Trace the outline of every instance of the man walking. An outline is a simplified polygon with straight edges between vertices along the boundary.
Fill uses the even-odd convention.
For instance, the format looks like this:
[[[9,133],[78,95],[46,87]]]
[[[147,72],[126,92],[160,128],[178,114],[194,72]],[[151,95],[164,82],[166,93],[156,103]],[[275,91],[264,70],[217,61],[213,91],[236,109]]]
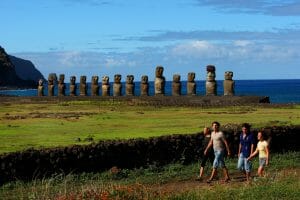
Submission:
[[[210,147],[213,146],[214,153],[215,157],[213,164],[213,167],[211,175],[207,183],[211,183],[217,172],[217,168],[220,166],[223,170],[225,179],[223,180],[226,182],[228,182],[230,180],[228,172],[228,170],[225,165],[224,159],[225,153],[225,146],[227,151],[228,156],[230,156],[230,152],[228,144],[224,135],[222,131],[219,130],[220,124],[219,122],[213,122],[212,125],[213,132],[211,134],[211,139],[204,152],[205,156],[207,154]]]
[[[250,177],[251,167],[252,169],[252,164],[250,160],[247,160],[248,157],[253,153],[254,149],[254,142],[255,142],[253,134],[250,131],[250,126],[248,123],[244,123],[242,126],[242,132],[240,136],[240,140],[238,154],[238,161],[237,168],[244,173],[247,181],[249,181]]]

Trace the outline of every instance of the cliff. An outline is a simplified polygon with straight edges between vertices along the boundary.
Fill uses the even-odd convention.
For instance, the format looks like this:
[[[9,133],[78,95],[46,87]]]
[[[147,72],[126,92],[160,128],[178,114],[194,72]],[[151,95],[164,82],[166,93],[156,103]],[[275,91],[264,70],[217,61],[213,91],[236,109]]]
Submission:
[[[37,84],[39,78],[43,78],[43,77],[40,72],[36,69],[30,61],[27,61],[16,57],[10,56],[6,53],[4,49],[0,45],[0,87],[3,88],[7,87],[10,88],[36,88]]]
[[[38,82],[39,79],[44,79],[44,78],[40,71],[37,70],[31,61],[20,58],[13,56],[9,55],[9,57],[12,63],[15,67],[16,74],[22,79],[25,80],[32,80],[36,82]]]

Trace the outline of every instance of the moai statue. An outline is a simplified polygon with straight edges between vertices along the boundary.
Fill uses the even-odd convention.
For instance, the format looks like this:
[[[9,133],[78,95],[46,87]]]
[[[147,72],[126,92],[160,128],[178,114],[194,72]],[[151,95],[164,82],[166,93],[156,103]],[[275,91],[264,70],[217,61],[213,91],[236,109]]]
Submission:
[[[80,96],[87,96],[87,89],[86,76],[80,76]]]
[[[91,85],[91,96],[99,96],[99,88],[98,81],[99,77],[97,76],[92,76]]]
[[[76,92],[77,88],[76,83],[76,77],[75,76],[71,76],[70,79],[70,96],[76,96]]]
[[[117,75],[114,75],[113,91],[113,96],[119,96],[123,95],[121,93],[122,89],[121,80],[121,75],[119,74],[115,74]]]
[[[141,77],[141,82],[140,86],[141,96],[149,96],[149,89],[148,76],[144,75]]]
[[[44,96],[44,88],[43,83],[44,85],[43,79],[39,79],[38,84],[38,96]]]
[[[235,83],[232,79],[233,75],[233,72],[231,71],[226,71],[224,77],[225,75],[225,79],[223,83],[224,91],[224,96],[233,96],[235,92],[234,91]]]
[[[195,74],[194,72],[191,72],[189,73],[188,74],[187,90],[187,95],[193,96],[196,95],[196,83],[194,79],[195,79]]]
[[[66,87],[64,82],[65,76],[64,74],[60,74],[59,76],[58,85],[58,96],[65,96],[65,89]]]
[[[134,96],[135,83],[134,82],[134,76],[132,75],[127,75],[126,82],[126,86],[125,84],[126,88],[126,96]]]
[[[49,73],[48,80],[48,96],[54,96],[54,93],[55,83],[57,79],[56,75],[55,73],[51,73],[50,75]]]
[[[215,80],[215,66],[211,65],[208,65],[207,68],[206,86],[206,95],[209,96],[216,96],[217,94],[217,84]]]
[[[164,68],[162,66],[158,66],[156,67],[155,76],[156,74],[155,83],[155,95],[165,95],[165,77],[163,75]]]
[[[175,96],[180,96],[181,94],[181,86],[180,77],[181,79],[180,75],[176,74],[174,75],[173,75],[172,90],[172,95]]]
[[[102,96],[110,96],[110,89],[109,80],[109,76],[103,76],[102,79]]]

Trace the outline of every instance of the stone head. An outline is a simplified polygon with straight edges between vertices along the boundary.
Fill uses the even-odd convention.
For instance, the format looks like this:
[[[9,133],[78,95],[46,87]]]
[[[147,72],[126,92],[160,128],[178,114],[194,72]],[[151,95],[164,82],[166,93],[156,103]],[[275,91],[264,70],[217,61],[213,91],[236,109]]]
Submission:
[[[157,78],[161,78],[163,75],[164,68],[162,66],[158,66],[157,65],[155,74]]]
[[[74,85],[76,81],[76,77],[75,76],[71,76],[70,79],[71,86],[72,85]]]
[[[145,83],[143,84],[148,83],[148,76],[147,75],[143,75],[141,78],[141,83]]]
[[[211,72],[209,71],[208,70],[206,80],[209,81],[215,81],[215,72]]]
[[[48,79],[48,83],[49,85],[53,85],[54,84],[54,80],[50,77]]]
[[[106,75],[102,77],[102,84],[105,85],[109,84],[109,76],[106,76]]]
[[[52,80],[53,83],[57,81],[57,77],[56,73],[50,73],[48,76],[48,81],[51,80]]]
[[[173,76],[173,82],[180,82],[180,77],[181,79],[180,75],[176,74],[174,75]]]
[[[195,73],[194,72],[190,72],[189,74],[188,72],[188,82],[193,82],[195,78]]]
[[[132,84],[134,80],[134,76],[132,75],[127,75],[126,82],[127,83]]]
[[[92,84],[98,84],[98,81],[99,77],[97,76],[92,76]]]
[[[85,84],[86,82],[86,76],[80,76],[80,83],[81,83]]]
[[[43,79],[39,79],[38,84],[39,86],[43,86]]]
[[[233,74],[233,72],[231,71],[226,71],[224,75],[226,81],[227,80],[232,80]]]
[[[120,83],[121,81],[121,75],[120,74],[116,74],[115,76],[114,74],[114,82],[116,83]]]
[[[64,83],[65,75],[64,74],[60,74],[59,77],[59,82],[60,84]]]
[[[206,70],[207,68],[207,73],[206,80],[209,81],[215,81],[215,75],[216,77],[215,72],[215,66],[213,65],[207,65]]]

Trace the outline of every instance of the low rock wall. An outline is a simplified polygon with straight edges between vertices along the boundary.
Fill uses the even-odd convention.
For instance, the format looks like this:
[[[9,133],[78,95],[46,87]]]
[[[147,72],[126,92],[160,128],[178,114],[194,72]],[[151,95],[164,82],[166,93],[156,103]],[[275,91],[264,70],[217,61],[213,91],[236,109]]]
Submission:
[[[38,150],[30,149],[24,151],[7,154],[0,156],[0,184],[15,180],[31,180],[37,178],[43,178],[51,175],[55,173],[63,173],[98,172],[116,166],[119,168],[133,168],[146,167],[150,165],[157,165],[159,166],[175,162],[188,163],[196,161],[200,158],[203,153],[203,148],[202,144],[203,138],[203,133],[196,133],[194,134],[183,134],[155,137],[147,139],[114,140],[102,141],[94,144],[79,146],[78,145],[60,148],[51,148]],[[299,151],[300,147],[299,143],[300,139],[300,126],[292,127],[278,127],[264,128],[269,140],[271,153],[278,152],[283,153],[289,151]],[[223,130],[228,140],[233,155],[236,155],[239,142],[239,133],[236,128],[224,127]],[[256,135],[258,130],[251,130]]]

